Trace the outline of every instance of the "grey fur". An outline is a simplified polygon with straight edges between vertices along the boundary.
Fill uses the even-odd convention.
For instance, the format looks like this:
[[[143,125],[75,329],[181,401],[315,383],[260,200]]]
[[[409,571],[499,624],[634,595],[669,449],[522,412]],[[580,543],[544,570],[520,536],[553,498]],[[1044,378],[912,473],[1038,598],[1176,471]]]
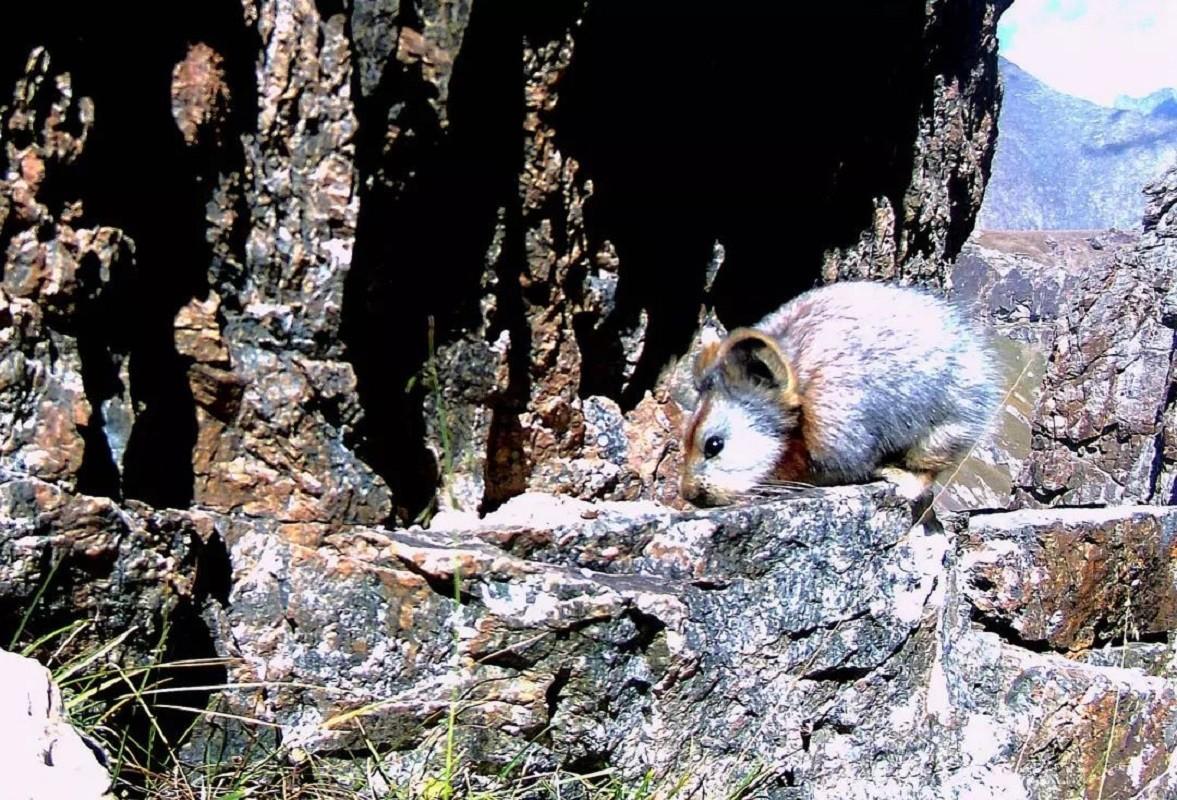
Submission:
[[[794,375],[794,388],[801,397],[810,444],[811,482],[823,484],[856,482],[871,478],[889,463],[918,472],[929,472],[928,464],[959,461],[986,431],[997,411],[1001,396],[992,350],[986,336],[944,300],[922,290],[863,281],[838,283],[805,292],[754,326],[774,339]],[[777,403],[766,402],[766,386],[734,380],[716,363],[699,380],[701,410],[709,392],[715,408],[734,403],[754,421],[755,427],[784,438],[798,425],[794,412]],[[705,440],[709,420],[700,420],[698,442],[686,442],[688,450]],[[704,462],[696,467],[705,483],[705,470],[721,466]]]

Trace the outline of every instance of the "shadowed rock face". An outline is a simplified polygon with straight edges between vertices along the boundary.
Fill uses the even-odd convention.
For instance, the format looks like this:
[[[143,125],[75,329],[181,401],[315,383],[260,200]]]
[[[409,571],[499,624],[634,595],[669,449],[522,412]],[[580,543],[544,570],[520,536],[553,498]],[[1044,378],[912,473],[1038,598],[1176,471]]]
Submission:
[[[741,16],[571,0],[504,7],[366,0],[343,12],[319,4],[217,1],[171,19],[148,49],[133,39],[134,8],[111,14],[69,1],[53,17],[8,27],[2,43],[7,55],[46,45],[33,65],[5,60],[3,78],[25,88],[6,114],[6,296],[66,304],[59,328],[73,377],[42,388],[54,402],[20,411],[22,442],[7,449],[25,470],[102,495],[322,524],[411,519],[434,503],[485,511],[528,489],[591,497],[674,499],[674,445],[683,409],[671,398],[665,367],[688,349],[705,304],[729,325],[752,321],[818,280],[862,276],[937,284],[969,231],[988,169],[998,100],[994,29],[1002,2],[882,2],[858,13],[743,9]],[[809,64],[776,46],[781,29],[837,30],[815,80],[785,82]],[[842,101],[866,74],[873,83],[856,106]],[[771,96],[805,112],[786,126]],[[794,232],[788,253],[778,245],[782,226]],[[24,321],[26,351],[40,334]]]
[[[354,754],[375,743],[387,778],[408,781],[436,768],[437,739],[456,695],[459,745],[479,782],[517,758],[528,773],[616,768],[629,777],[699,763],[688,780],[717,793],[752,775],[767,797],[1071,797],[1102,781],[1117,796],[1165,796],[1174,725],[1162,644],[1173,611],[1166,586],[1172,524],[1161,511],[1084,512],[1059,522],[1051,510],[979,517],[943,531],[878,486],[838,488],[775,502],[704,512],[671,509],[683,374],[665,368],[689,348],[702,314],[748,323],[815,281],[861,275],[940,285],[971,226],[990,161],[997,101],[993,32],[1002,2],[877,2],[860,15],[790,9],[779,17],[693,16],[678,4],[644,13],[589,0],[503,4],[224,0],[172,17],[148,43],[131,34],[134,11],[71,3],[0,31],[0,69],[15,98],[0,104],[4,165],[0,191],[0,641],[40,594],[28,631],[47,632],[82,614],[91,621],[78,648],[130,633],[111,657],[137,664],[166,635],[165,656],[226,659],[178,679],[187,704],[229,713],[201,723],[185,745],[191,764],[262,752],[309,753],[342,785],[365,767]],[[832,33],[816,78],[790,86],[803,56],[779,46],[781,32],[802,27]],[[1166,306],[1151,295],[1125,312],[1145,330],[1168,328]],[[1166,253],[1172,187],[1155,194],[1153,251]],[[430,530],[382,525],[429,509],[435,493],[443,500]],[[160,714],[173,741],[192,720]],[[1026,586],[1049,595],[1041,606],[1025,603]],[[778,122],[783,102],[800,110],[787,127]],[[1100,558],[1100,567],[1075,564],[1076,549]],[[1118,587],[1123,576],[1141,580],[1130,598]],[[1070,600],[1076,585],[1099,605]],[[851,85],[864,105],[844,104]]]

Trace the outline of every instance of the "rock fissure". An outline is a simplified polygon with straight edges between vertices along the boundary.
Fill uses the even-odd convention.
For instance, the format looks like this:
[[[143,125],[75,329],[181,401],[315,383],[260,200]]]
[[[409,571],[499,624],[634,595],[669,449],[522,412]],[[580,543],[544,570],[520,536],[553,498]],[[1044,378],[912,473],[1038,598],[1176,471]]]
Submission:
[[[809,637],[818,632],[827,633],[835,631],[847,622],[851,622],[868,617],[871,613],[869,609],[862,609],[854,614],[800,630],[786,632],[787,639],[791,641],[798,641]]]
[[[1062,655],[1068,655],[1072,652],[1068,647],[1051,645],[1047,640],[1026,639],[1010,622],[987,615],[975,608],[972,611],[972,619],[981,629],[997,636],[1004,644],[1036,653],[1054,653]]]

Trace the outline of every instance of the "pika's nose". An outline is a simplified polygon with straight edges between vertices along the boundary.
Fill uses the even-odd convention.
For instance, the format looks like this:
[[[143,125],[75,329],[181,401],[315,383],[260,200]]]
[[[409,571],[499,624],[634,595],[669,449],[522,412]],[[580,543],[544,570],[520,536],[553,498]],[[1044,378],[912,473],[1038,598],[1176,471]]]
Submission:
[[[697,504],[697,501],[701,498],[704,493],[700,483],[692,477],[688,475],[684,475],[680,480],[680,496],[689,502]]]

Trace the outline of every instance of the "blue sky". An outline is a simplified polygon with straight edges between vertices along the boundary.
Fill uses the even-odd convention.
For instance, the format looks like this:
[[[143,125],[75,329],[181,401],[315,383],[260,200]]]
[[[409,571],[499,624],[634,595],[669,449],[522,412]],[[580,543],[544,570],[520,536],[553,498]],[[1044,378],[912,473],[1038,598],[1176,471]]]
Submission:
[[[1177,87],[1177,0],[1016,0],[999,22],[1000,53],[1036,77],[1059,90],[1108,106],[1117,95],[1141,96],[1167,86]]]

